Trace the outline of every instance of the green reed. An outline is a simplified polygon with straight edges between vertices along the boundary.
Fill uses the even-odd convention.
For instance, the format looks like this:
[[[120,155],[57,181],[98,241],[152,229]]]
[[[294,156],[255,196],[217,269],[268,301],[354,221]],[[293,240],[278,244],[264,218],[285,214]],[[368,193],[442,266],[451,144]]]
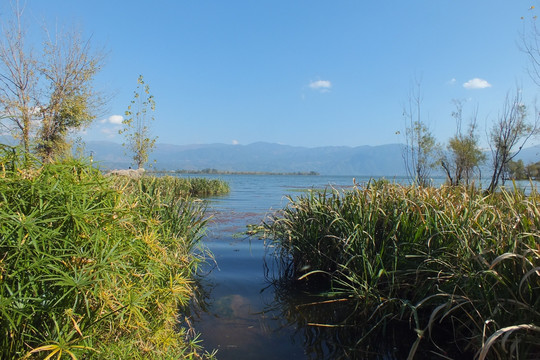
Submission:
[[[540,314],[540,219],[539,195],[534,192],[528,196],[518,191],[506,191],[486,196],[479,191],[455,187],[425,188],[374,181],[365,186],[346,191],[331,190],[310,193],[291,200],[290,204],[265,225],[266,234],[274,238],[277,255],[284,259],[281,276],[292,280],[317,281],[324,280],[330,282],[329,293],[355,303],[355,316],[371,319],[372,323],[385,324],[381,319],[409,319],[419,338],[411,349],[411,359],[420,343],[434,340],[438,328],[452,329],[452,338],[445,341],[459,343],[463,350],[476,352],[478,357],[506,358],[518,354],[538,354]]]
[[[219,179],[195,178],[182,178],[171,176],[158,177],[148,176],[144,176],[135,181],[129,178],[116,176],[115,181],[119,184],[123,184],[129,187],[133,186],[133,184],[137,184],[143,188],[151,188],[163,194],[167,194],[174,197],[184,196],[202,197],[219,195],[223,195],[230,192],[230,188],[228,183]]]
[[[191,300],[198,265],[202,260],[199,243],[205,224],[203,203],[184,194],[169,194],[161,189],[160,180],[143,180],[121,185],[84,162],[73,160],[24,169],[18,166],[16,157],[3,156],[0,174],[0,359],[34,358],[137,359],[196,358],[210,356],[201,352],[198,339],[190,335],[193,331],[178,326],[178,314]]]

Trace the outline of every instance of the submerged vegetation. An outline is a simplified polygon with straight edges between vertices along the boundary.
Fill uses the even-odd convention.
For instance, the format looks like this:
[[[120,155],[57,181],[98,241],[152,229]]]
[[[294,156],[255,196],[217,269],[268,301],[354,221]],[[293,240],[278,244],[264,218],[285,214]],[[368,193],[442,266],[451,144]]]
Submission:
[[[373,181],[367,185],[349,190],[314,191],[291,200],[290,204],[264,226],[264,233],[273,239],[278,270],[274,280],[282,286],[315,285],[318,290],[323,286],[326,302],[339,302],[338,310],[347,304],[346,312],[323,319],[311,320],[313,326],[338,328],[351,334],[350,323],[363,324],[361,332],[357,331],[351,346],[364,347],[369,334],[405,325],[412,337],[409,347],[411,359],[425,346],[445,357],[450,347],[459,357],[494,358],[537,358],[540,354],[540,205],[540,198],[534,190],[528,197],[519,191],[503,191],[485,196],[481,191],[469,188],[444,186],[440,188],[398,185],[383,181]],[[312,304],[303,306],[304,311],[317,301],[311,300]]]
[[[36,161],[31,165],[15,148],[4,147],[0,160],[0,359],[35,358],[136,359],[201,358],[212,357],[201,350],[197,337],[188,326],[179,326],[183,311],[193,296],[197,272],[205,251],[200,245],[206,220],[204,202],[191,197],[189,193],[205,193],[195,185],[191,187],[169,178],[145,178],[126,181],[104,176],[96,169],[83,161],[70,159],[42,165]]]

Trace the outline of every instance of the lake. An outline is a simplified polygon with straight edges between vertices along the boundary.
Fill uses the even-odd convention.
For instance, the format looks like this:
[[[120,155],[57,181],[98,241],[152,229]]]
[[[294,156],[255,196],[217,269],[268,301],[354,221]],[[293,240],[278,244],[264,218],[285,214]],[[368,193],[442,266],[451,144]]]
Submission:
[[[239,234],[245,231],[248,224],[259,224],[267,215],[287,205],[286,195],[299,196],[304,188],[323,188],[330,185],[340,188],[353,186],[353,176],[298,176],[276,175],[202,175],[202,177],[218,178],[228,182],[231,190],[228,195],[210,198],[208,213],[212,215],[204,243],[214,255],[214,260],[203,270],[209,275],[205,276],[203,287],[208,296],[206,310],[199,312],[195,322],[195,330],[202,334],[203,345],[207,350],[218,349],[218,359],[246,359],[325,358],[332,349],[325,349],[325,344],[314,346],[306,346],[305,334],[298,324],[285,317],[274,290],[267,279],[266,256],[267,250],[264,241]],[[356,178],[357,182],[366,181],[370,178]]]
[[[347,349],[356,341],[353,327],[344,330],[313,326],[313,317],[323,324],[325,319],[335,322],[349,310],[333,307],[313,313],[305,312],[302,304],[318,301],[305,293],[291,289],[284,290],[271,285],[272,258],[264,241],[242,235],[248,224],[259,224],[271,213],[288,205],[286,195],[299,196],[304,189],[328,187],[347,188],[353,186],[353,176],[297,176],[275,175],[193,175],[192,177],[218,178],[228,182],[231,190],[228,195],[210,198],[208,213],[211,217],[204,243],[215,257],[203,269],[204,277],[202,287],[207,296],[204,305],[194,318],[194,329],[201,334],[203,345],[207,350],[218,349],[217,359],[323,359],[348,358]],[[405,357],[412,341],[406,336],[401,337],[400,328],[394,330],[394,337],[405,343],[404,347],[394,344],[392,339],[378,345],[379,356],[372,352],[369,358],[396,359]],[[369,178],[356,177],[356,183],[367,182]],[[395,178],[396,182],[407,182],[402,178]]]

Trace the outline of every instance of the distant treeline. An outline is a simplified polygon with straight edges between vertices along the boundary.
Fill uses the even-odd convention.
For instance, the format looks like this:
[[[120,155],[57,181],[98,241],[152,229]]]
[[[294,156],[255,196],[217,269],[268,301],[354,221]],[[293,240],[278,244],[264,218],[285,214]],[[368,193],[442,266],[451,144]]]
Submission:
[[[517,161],[510,161],[507,168],[507,172],[508,178],[512,179],[521,180],[528,180],[530,179],[535,180],[540,179],[540,161],[535,163],[530,163],[525,165],[521,159]]]
[[[162,173],[189,174],[208,174],[231,175],[287,175],[310,176],[316,176],[320,175],[319,173],[314,171],[304,172],[264,172],[256,171],[258,172],[248,171],[229,171],[219,170],[211,168],[199,170],[187,170],[183,169],[173,170],[154,170],[150,172],[157,173]]]

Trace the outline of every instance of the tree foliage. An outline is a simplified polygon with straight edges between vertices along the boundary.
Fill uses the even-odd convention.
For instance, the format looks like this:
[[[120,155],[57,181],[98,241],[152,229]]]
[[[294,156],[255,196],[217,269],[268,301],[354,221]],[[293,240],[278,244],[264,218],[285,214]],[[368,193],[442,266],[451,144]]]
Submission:
[[[26,153],[30,153],[33,144],[44,161],[50,161],[69,148],[67,137],[70,131],[79,129],[91,123],[103,101],[99,93],[95,91],[92,85],[94,77],[99,70],[103,61],[102,53],[92,51],[89,40],[84,40],[79,32],[74,31],[50,33],[44,29],[45,40],[40,51],[27,42],[26,26],[23,22],[23,11],[17,4],[13,19],[9,21],[2,21],[2,35],[0,41],[0,113],[3,120],[2,126],[11,132],[15,138],[20,140]]]
[[[55,153],[61,152],[67,148],[66,137],[68,131],[72,129],[78,129],[90,123],[95,117],[96,105],[102,102],[91,87],[91,83],[99,68],[101,57],[91,54],[89,43],[82,41],[79,34],[67,34],[53,40],[49,39],[45,44],[45,52],[46,56],[39,70],[48,81],[51,91],[46,105],[40,108],[42,122],[37,141],[38,152],[44,160],[51,160]]]
[[[517,180],[521,180],[536,179],[540,178],[540,162],[530,163],[525,166],[521,159],[517,161],[510,161],[508,164],[508,176],[513,179]]]
[[[155,103],[153,95],[151,95],[149,86],[145,83],[142,75],[140,75],[137,81],[138,85],[134,93],[134,97],[125,113],[125,118],[123,121],[123,128],[118,132],[124,135],[125,139],[123,146],[132,153],[132,157],[137,168],[140,168],[148,161],[149,155],[154,148],[157,137],[152,137],[150,130],[150,122],[154,120],[153,112],[155,111]]]
[[[446,174],[449,183],[456,186],[462,184],[469,185],[474,175],[475,168],[485,160],[485,156],[478,144],[476,111],[468,125],[467,131],[463,132],[462,128],[463,116],[463,101],[459,100],[453,100],[457,110],[452,112],[452,116],[456,121],[456,133],[449,141],[447,147],[447,151],[441,155],[441,164]]]

